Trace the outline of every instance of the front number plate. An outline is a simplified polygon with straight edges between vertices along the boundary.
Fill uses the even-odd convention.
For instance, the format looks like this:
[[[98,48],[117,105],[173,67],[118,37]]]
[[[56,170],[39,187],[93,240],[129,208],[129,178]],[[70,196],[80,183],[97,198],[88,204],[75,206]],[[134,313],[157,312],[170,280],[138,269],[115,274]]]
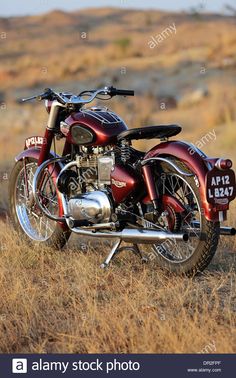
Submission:
[[[208,202],[214,205],[226,205],[235,198],[236,194],[236,190],[235,175],[233,170],[221,171],[217,169],[213,169],[207,173],[206,182],[207,198]]]

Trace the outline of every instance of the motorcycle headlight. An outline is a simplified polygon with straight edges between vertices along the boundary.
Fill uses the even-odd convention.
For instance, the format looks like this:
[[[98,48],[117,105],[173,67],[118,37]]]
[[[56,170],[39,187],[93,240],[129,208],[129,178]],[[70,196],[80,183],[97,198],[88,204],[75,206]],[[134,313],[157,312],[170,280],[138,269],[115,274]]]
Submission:
[[[94,136],[92,132],[86,128],[80,125],[76,125],[71,127],[71,136],[74,143],[77,144],[81,145],[88,144],[92,143],[94,140]]]

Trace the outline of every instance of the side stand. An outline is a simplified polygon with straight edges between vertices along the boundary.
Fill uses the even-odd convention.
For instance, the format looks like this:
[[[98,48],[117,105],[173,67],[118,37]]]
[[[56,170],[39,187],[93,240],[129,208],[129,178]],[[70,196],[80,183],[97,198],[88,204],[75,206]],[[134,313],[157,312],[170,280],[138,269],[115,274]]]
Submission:
[[[126,251],[130,251],[136,255],[136,256],[140,258],[142,263],[146,263],[148,262],[148,258],[143,255],[139,248],[137,244],[133,244],[133,246],[129,246],[120,248],[119,251],[119,252]]]
[[[121,240],[119,240],[113,245],[112,249],[104,262],[104,263],[101,264],[101,268],[103,268],[103,269],[107,267],[112,259],[119,253],[125,251],[130,251],[132,252],[141,259],[142,263],[146,263],[148,262],[148,258],[144,257],[137,244],[133,244],[133,246],[128,246],[120,248]]]
[[[121,242],[120,238],[113,246],[109,254],[104,262],[104,263],[101,264],[101,268],[103,269],[107,267],[108,266],[110,262],[118,252],[119,251],[119,247],[121,243]]]

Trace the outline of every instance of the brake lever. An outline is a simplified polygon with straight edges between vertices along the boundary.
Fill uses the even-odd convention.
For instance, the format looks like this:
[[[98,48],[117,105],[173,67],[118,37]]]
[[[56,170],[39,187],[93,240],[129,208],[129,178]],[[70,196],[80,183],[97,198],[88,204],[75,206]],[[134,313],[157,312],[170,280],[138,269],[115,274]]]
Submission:
[[[39,101],[45,100],[49,98],[49,96],[55,94],[52,89],[48,88],[46,88],[44,92],[45,93],[41,93],[43,94],[37,96],[36,99]]]
[[[31,101],[37,99],[38,96],[31,96],[33,97],[25,98],[21,99],[21,102],[26,102]]]
[[[54,92],[49,88],[46,88],[44,92],[44,93],[27,98],[23,98],[22,101],[23,102],[25,102],[29,101],[36,100],[40,101],[47,97]]]

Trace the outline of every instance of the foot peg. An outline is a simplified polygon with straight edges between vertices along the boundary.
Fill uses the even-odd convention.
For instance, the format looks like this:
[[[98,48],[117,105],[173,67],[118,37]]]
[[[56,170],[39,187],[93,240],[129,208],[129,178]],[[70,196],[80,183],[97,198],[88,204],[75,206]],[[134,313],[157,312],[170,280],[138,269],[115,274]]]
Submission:
[[[236,234],[236,229],[233,227],[229,227],[221,226],[220,229],[220,235],[233,236],[235,236]],[[194,221],[193,220],[192,225],[194,228],[198,228],[200,227],[200,223],[198,221]]]
[[[221,227],[220,230],[220,234],[222,235],[231,236],[235,236],[236,234],[236,229],[232,227]]]
[[[102,263],[100,267],[103,269],[107,267],[112,259],[119,253],[125,251],[130,251],[132,252],[141,259],[142,263],[146,263],[148,262],[148,258],[144,257],[137,244],[135,244],[132,246],[128,246],[120,248],[119,247],[121,243],[121,240],[120,240],[116,242],[112,248],[112,249],[104,262]]]

